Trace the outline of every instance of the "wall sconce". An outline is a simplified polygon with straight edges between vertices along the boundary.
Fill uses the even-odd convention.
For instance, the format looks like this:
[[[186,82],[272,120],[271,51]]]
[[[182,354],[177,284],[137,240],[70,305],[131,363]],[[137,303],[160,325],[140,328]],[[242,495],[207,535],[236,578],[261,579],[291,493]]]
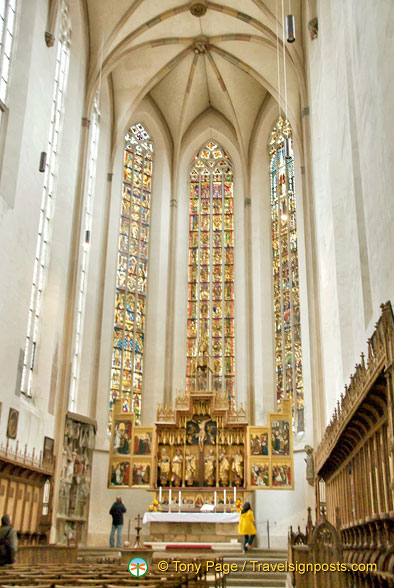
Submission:
[[[85,237],[84,248],[86,251],[89,247],[90,243],[90,230],[86,230],[85,233]]]
[[[39,172],[45,172],[46,166],[47,157],[47,153],[45,152],[41,152],[40,159],[39,168]]]
[[[287,40],[289,43],[293,43],[296,39],[295,34],[295,16],[293,15],[287,15],[286,18],[286,28]]]

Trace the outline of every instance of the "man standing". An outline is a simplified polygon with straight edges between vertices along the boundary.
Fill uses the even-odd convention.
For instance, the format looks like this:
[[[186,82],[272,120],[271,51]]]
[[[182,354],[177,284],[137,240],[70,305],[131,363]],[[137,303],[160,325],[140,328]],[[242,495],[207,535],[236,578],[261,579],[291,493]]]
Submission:
[[[110,547],[114,547],[114,543],[115,531],[117,531],[117,547],[120,548],[121,546],[121,536],[123,525],[124,519],[123,515],[126,511],[126,508],[122,502],[122,498],[118,496],[115,501],[110,510],[109,513],[112,517],[112,527],[110,535]]]
[[[0,566],[14,563],[16,558],[17,549],[18,545],[17,534],[11,523],[9,514],[3,515],[1,520],[0,535]]]

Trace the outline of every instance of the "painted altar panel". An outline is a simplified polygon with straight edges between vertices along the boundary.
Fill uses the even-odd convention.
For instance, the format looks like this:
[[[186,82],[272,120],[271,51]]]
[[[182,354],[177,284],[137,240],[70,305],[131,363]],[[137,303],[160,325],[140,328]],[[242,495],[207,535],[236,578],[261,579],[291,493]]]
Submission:
[[[155,443],[155,432],[153,427],[143,427],[135,425],[135,415],[131,412],[122,412],[122,407],[118,401],[114,407],[110,451],[110,458],[108,476],[108,488],[129,488],[150,489],[153,484],[155,461],[154,455]]]
[[[250,426],[248,429],[248,449],[250,457],[257,456],[270,456],[270,445],[269,438],[270,440],[269,431],[270,433],[269,427],[265,427]]]
[[[109,488],[144,488],[155,491],[156,500],[164,507],[172,505],[187,509],[198,509],[204,504],[212,504],[219,509],[233,504],[236,498],[251,490],[278,489],[294,489],[292,416],[290,400],[282,400],[279,412],[269,414],[267,426],[247,426],[245,412],[229,408],[228,399],[203,391],[198,391],[176,397],[175,411],[166,406],[158,408],[158,421],[154,427],[135,426],[134,414],[115,410],[112,433],[108,484]]]
[[[249,485],[250,489],[266,489],[271,487],[271,464],[269,458],[256,457],[252,457],[250,462],[249,475]]]
[[[268,414],[268,426],[248,426],[248,433],[248,489],[253,490],[276,489],[294,489],[293,442],[292,420],[291,401],[285,398],[279,405],[279,412]]]
[[[287,459],[285,460],[273,459],[271,465],[272,469],[271,474],[272,489],[294,489],[293,469],[292,461]]]

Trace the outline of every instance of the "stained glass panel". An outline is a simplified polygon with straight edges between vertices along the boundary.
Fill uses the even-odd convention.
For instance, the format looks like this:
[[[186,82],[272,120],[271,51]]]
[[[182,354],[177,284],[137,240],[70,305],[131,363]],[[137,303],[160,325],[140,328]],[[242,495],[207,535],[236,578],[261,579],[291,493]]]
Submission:
[[[139,122],[130,128],[125,138],[123,188],[122,195],[119,246],[116,287],[111,381],[110,410],[109,421],[111,425],[114,400],[120,398],[123,412],[134,412],[136,423],[140,425],[143,370],[145,312],[148,268],[148,255],[153,144],[147,132]]]
[[[292,397],[294,405],[294,426],[296,431],[304,431],[304,409],[300,315],[296,213],[294,170],[294,162],[292,148],[292,130],[289,122],[280,118],[271,135],[270,146],[271,217],[274,299],[275,358],[277,398],[278,402],[285,397]]]
[[[190,370],[192,357],[196,354],[198,336],[204,322],[208,334],[212,373],[208,378],[199,379],[199,389],[205,386],[219,394],[227,394],[231,405],[234,403],[234,316],[234,263],[233,246],[234,242],[233,209],[233,187],[232,164],[224,150],[212,140],[195,156],[190,175],[189,263],[188,317],[187,370],[186,385],[188,390],[194,390],[196,386],[196,378]]]

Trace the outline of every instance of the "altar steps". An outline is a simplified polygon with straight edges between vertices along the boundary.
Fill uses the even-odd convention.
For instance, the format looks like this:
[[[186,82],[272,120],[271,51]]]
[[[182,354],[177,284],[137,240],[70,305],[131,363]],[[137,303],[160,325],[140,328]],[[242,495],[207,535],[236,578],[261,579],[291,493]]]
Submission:
[[[286,585],[287,572],[257,571],[259,564],[275,564],[284,563],[287,559],[287,552],[278,550],[266,550],[254,549],[247,553],[231,554],[223,554],[224,558],[224,562],[229,564],[233,563],[237,564],[238,571],[229,573],[226,578],[228,587],[249,588],[284,588]],[[259,563],[255,565],[255,571],[253,571],[253,565],[250,561],[256,561]],[[242,572],[243,565],[246,560],[247,563]]]

